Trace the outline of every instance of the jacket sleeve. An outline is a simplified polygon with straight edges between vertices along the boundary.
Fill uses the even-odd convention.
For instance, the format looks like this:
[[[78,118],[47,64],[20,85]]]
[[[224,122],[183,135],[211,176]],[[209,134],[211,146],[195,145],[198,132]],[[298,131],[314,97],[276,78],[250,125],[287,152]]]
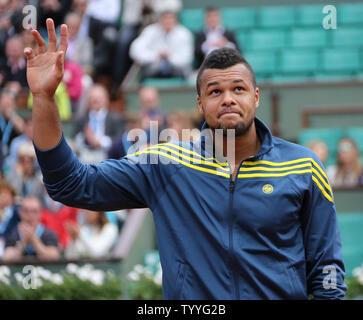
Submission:
[[[97,164],[84,164],[80,162],[63,137],[54,148],[44,151],[40,150],[34,145],[43,176],[43,181],[48,192],[52,199],[73,207],[83,208],[92,210],[109,211],[121,209],[153,207],[155,198],[154,192],[158,187],[157,183],[158,179],[154,179],[152,171],[157,170],[156,165],[144,164],[133,157],[125,158],[118,160],[107,160]],[[155,180],[156,185],[151,182]]]
[[[313,296],[316,299],[343,299],[347,288],[344,282],[345,270],[342,258],[342,246],[333,195],[332,191],[323,166],[317,157],[313,157],[312,166],[311,186],[306,199],[305,206],[302,217],[302,223],[304,234],[304,239],[306,262],[306,269],[308,294]]]

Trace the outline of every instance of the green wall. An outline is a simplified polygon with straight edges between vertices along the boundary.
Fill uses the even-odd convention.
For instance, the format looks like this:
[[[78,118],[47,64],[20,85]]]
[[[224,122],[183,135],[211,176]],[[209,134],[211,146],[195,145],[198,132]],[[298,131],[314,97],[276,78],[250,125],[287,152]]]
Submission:
[[[257,6],[261,6],[266,5],[264,6],[270,5],[268,6],[277,5],[291,5],[312,4],[325,3],[328,5],[333,5],[339,3],[349,3],[360,2],[362,1],[354,0],[345,1],[343,0],[328,1],[320,0],[302,0],[304,1],[298,0],[261,0],[257,1],[251,0],[201,0],[197,1],[191,0],[183,0],[183,8],[202,8],[210,6],[223,7],[230,7]]]

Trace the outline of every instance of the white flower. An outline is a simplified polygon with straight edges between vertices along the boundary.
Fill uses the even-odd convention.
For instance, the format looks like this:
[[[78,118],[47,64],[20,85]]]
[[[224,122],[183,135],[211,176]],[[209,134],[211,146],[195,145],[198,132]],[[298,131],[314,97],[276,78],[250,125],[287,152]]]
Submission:
[[[354,275],[352,276],[358,277],[363,274],[363,267],[358,267],[354,268],[352,274]]]
[[[154,283],[160,286],[162,285],[162,277],[161,273],[157,273],[154,277],[153,279]]]
[[[23,274],[22,274],[18,272],[14,274],[14,276],[16,280],[18,283],[22,283],[22,282],[24,278]]]
[[[144,267],[140,264],[138,264],[134,266],[134,271],[139,274],[142,274],[144,271]]]
[[[46,280],[51,280],[52,276],[52,275],[51,271],[48,270],[41,267],[37,267],[36,269],[37,271],[37,275],[42,278]]]
[[[93,284],[98,285],[102,285],[104,280],[105,274],[103,271],[99,270],[94,270],[90,275],[89,279]]]
[[[94,270],[94,266],[91,264],[85,264],[81,269],[85,270],[89,272],[93,270]]]
[[[134,281],[139,281],[140,279],[140,278],[139,274],[134,271],[131,271],[127,276],[128,279]]]
[[[77,271],[76,275],[77,275],[79,279],[84,280],[88,280],[89,278],[89,271],[85,269],[81,268]]]
[[[9,267],[5,266],[0,266],[0,274],[3,274],[9,277],[11,273]]]
[[[0,277],[0,282],[2,282],[8,285],[10,285],[10,281],[6,276],[5,274],[1,274]]]
[[[76,274],[79,269],[79,268],[76,264],[72,263],[68,263],[70,264],[67,264],[66,269],[67,272],[71,274]]]
[[[43,281],[39,278],[35,278],[34,283],[34,285],[35,289],[41,287],[43,285]]]
[[[162,270],[160,262],[158,265],[158,269],[156,274],[155,275],[153,279],[156,284],[161,286],[162,284]]]
[[[57,285],[59,285],[63,284],[63,277],[59,274],[54,274],[50,277],[52,278],[49,280],[53,281],[51,282]]]
[[[362,285],[363,285],[363,274],[361,274],[356,278],[358,278],[358,282]]]

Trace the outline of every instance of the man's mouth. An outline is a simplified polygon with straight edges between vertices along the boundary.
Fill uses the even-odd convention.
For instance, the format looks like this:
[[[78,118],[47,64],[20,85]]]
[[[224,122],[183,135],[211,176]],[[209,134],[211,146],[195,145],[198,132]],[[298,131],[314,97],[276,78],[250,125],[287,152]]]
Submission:
[[[219,114],[218,118],[224,117],[226,116],[230,116],[237,115],[242,116],[241,113],[241,112],[233,110],[227,110],[229,111],[224,111]]]

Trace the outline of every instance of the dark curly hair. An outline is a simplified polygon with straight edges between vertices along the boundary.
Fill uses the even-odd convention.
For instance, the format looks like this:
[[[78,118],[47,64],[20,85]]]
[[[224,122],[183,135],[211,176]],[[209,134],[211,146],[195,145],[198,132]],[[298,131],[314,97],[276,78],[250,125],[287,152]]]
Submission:
[[[230,48],[223,48],[217,49],[212,51],[205,59],[201,65],[198,72],[197,76],[196,85],[198,95],[200,95],[200,80],[204,70],[209,69],[226,69],[233,66],[237,64],[241,64],[245,65],[248,70],[250,71],[254,88],[256,88],[256,80],[255,75],[253,70],[249,64],[241,55],[237,50]]]

